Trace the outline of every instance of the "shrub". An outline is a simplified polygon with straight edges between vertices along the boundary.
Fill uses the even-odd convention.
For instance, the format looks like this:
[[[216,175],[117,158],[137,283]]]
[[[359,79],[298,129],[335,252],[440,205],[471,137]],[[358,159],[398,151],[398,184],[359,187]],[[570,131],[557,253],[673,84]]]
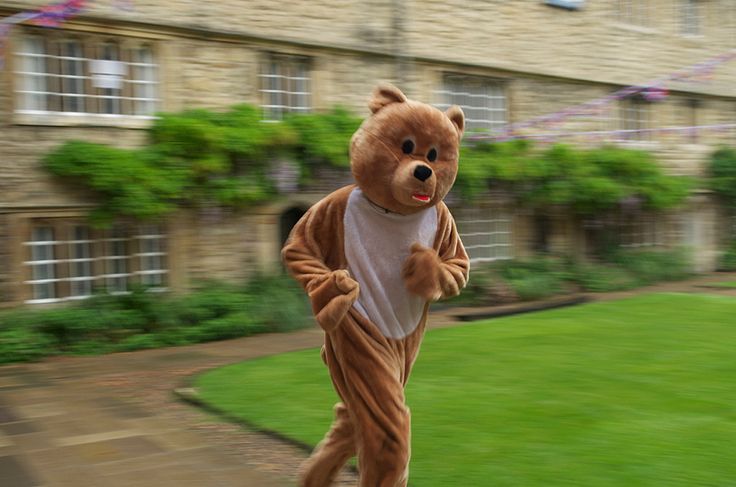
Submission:
[[[212,341],[247,336],[268,331],[268,327],[264,324],[253,320],[249,312],[244,312],[235,313],[222,317],[206,321],[197,326],[199,341]]]
[[[280,332],[287,331],[306,326],[312,322],[310,305],[304,293],[296,282],[284,273],[270,276],[260,275],[250,280],[245,292],[252,298],[248,305],[248,311],[254,321],[265,326],[267,330]]]
[[[36,359],[55,353],[93,354],[180,345],[245,336],[268,331],[284,331],[306,326],[312,322],[309,305],[303,292],[294,281],[284,275],[271,276],[257,276],[246,286],[207,281],[187,296],[172,296],[138,287],[123,295],[100,294],[81,302],[64,307],[39,310],[19,310],[0,313],[0,363]]]
[[[58,348],[65,349],[70,345],[91,336],[95,336],[103,331],[106,324],[99,314],[89,309],[70,307],[47,310],[35,313],[34,328],[51,339]]]
[[[689,256],[683,248],[674,250],[622,250],[613,255],[613,262],[632,274],[642,286],[662,281],[669,281],[683,279],[691,275],[692,264]]]
[[[52,338],[32,328],[16,328],[0,330],[0,364],[37,360],[45,356],[54,354],[55,349]]]
[[[545,298],[562,292],[565,288],[565,282],[569,276],[561,260],[553,258],[540,257],[527,260],[515,260],[503,261],[497,264],[499,276],[506,281],[520,299],[525,301]]]
[[[521,300],[526,301],[546,298],[560,293],[563,289],[560,281],[553,276],[540,274],[542,275],[530,275],[518,278],[509,279],[509,283],[511,287]]]
[[[199,284],[193,293],[186,296],[172,299],[173,314],[175,315],[174,322],[179,325],[192,325],[244,310],[249,304],[251,300],[244,287],[220,282],[206,281]]]
[[[729,147],[721,147],[712,154],[709,167],[710,186],[713,190],[721,199],[725,205],[732,213],[736,211],[736,149]]]
[[[149,333],[147,334],[141,334],[129,336],[118,343],[114,345],[113,349],[120,352],[125,351],[131,351],[145,349],[157,348],[166,345],[157,334]]]
[[[719,266],[720,270],[727,271],[736,271],[736,241],[733,241],[721,257]]]
[[[637,279],[624,269],[611,265],[586,262],[575,264],[574,271],[574,279],[583,290],[593,292],[607,292],[631,289],[637,287],[638,283]]]

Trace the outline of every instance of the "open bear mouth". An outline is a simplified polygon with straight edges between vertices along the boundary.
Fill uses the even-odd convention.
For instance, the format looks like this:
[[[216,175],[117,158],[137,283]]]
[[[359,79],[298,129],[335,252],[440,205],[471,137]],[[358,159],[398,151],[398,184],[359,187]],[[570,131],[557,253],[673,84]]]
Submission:
[[[429,202],[431,198],[429,195],[420,193],[414,193],[412,196],[413,199],[420,202],[424,203]]]

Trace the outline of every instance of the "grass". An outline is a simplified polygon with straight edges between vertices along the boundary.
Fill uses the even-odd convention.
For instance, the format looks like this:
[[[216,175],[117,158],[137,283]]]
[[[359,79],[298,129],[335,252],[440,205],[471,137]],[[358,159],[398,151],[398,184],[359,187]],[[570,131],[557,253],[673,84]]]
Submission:
[[[732,356],[736,341],[736,299],[712,295],[652,294],[621,300],[503,318],[428,332],[407,391],[407,399],[413,413],[411,485],[419,487],[450,486],[733,486],[736,473],[736,361]],[[196,381],[204,400],[261,428],[273,430],[308,444],[316,444],[331,423],[331,405],[337,400],[316,349],[231,365],[205,374]]]

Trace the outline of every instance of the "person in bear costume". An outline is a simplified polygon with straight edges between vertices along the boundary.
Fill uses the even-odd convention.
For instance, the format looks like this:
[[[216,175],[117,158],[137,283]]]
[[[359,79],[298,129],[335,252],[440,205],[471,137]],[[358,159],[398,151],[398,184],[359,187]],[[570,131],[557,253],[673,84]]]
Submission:
[[[307,291],[316,320],[326,334],[321,353],[341,402],[335,406],[335,420],[330,430],[300,470],[301,487],[329,487],[345,462],[357,453],[361,487],[384,487],[407,486],[410,449],[410,412],[405,403],[404,389],[423,336],[430,302],[457,295],[467,282],[470,264],[450,212],[442,201],[455,181],[464,120],[462,109],[453,105],[445,113],[427,104],[409,100],[393,85],[379,85],[368,104],[372,113],[352,137],[350,151],[351,169],[357,183],[335,191],[311,207],[293,229],[281,255],[289,271]]]

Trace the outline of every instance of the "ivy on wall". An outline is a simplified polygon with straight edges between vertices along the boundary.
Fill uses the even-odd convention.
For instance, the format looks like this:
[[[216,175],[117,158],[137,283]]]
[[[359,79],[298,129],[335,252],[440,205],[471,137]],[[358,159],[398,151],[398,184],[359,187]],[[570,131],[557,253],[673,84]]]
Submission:
[[[465,198],[474,198],[488,189],[489,183],[509,190],[517,199],[519,203],[535,208],[545,208],[551,206],[565,207],[580,215],[591,215],[612,209],[627,201],[636,201],[638,206],[654,210],[661,210],[677,206],[687,197],[693,182],[690,178],[667,175],[649,152],[610,146],[591,149],[584,149],[562,144],[536,148],[530,141],[518,140],[504,143],[483,143],[463,148],[461,155],[461,165],[456,185]]]
[[[710,187],[722,200],[726,207],[734,214],[736,214],[736,149],[728,147],[722,147],[715,151],[711,157],[709,170],[710,174]]]
[[[67,142],[46,156],[43,163],[50,172],[92,192],[99,204],[92,213],[93,221],[103,226],[117,217],[148,219],[162,216],[180,207],[219,206],[242,208],[274,198],[278,193],[273,167],[275,161],[288,160],[295,164],[300,182],[306,182],[318,166],[349,168],[348,148],[350,139],[361,120],[340,107],[328,113],[291,116],[280,122],[262,122],[259,108],[239,104],[225,113],[201,109],[161,115],[149,130],[149,143],[140,149],[123,149],[81,141]],[[662,209],[674,206],[684,200],[691,185],[689,179],[667,176],[649,153],[613,147],[580,149],[565,145],[536,147],[526,140],[502,143],[482,143],[463,147],[456,187],[465,200],[470,201],[488,190],[489,186],[500,185],[508,189],[520,202],[534,207],[563,206],[585,216],[615,207],[627,199],[636,198],[645,208]]]
[[[275,177],[270,169],[273,161],[286,158],[296,163],[301,181],[308,180],[314,168],[320,165],[349,167],[347,150],[350,138],[362,121],[343,109],[337,108],[328,113],[292,116],[281,122],[263,122],[260,110],[250,105],[237,105],[225,113],[201,109],[161,115],[149,130],[149,144],[139,149],[122,149],[81,141],[69,141],[44,157],[44,165],[51,173],[90,190],[99,202],[92,214],[93,221],[101,225],[107,224],[117,217],[148,219],[165,215],[178,207],[221,206],[240,208],[269,200],[277,194]]]

